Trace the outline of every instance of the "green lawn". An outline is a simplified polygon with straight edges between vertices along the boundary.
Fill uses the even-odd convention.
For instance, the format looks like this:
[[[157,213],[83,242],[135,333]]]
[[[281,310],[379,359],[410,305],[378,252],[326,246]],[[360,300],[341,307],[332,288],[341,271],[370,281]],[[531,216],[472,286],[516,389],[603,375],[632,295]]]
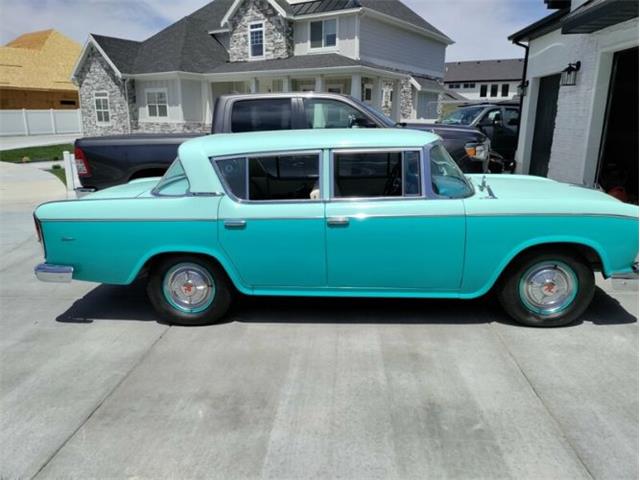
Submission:
[[[73,152],[73,144],[62,144],[58,145],[35,147],[0,151],[0,161],[3,161],[15,163],[22,163],[24,157],[28,157],[30,162],[57,160],[63,160],[63,151]]]
[[[65,169],[63,168],[57,168],[55,169],[48,169],[47,171],[51,173],[57,177],[62,181],[62,183],[66,185],[66,178]]]

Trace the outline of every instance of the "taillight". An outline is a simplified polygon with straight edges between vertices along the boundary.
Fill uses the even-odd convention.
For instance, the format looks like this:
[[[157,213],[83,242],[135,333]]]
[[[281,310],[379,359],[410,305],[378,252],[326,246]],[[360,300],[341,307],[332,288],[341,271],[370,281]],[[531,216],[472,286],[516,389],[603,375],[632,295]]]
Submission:
[[[74,147],[74,154],[76,167],[78,174],[78,176],[83,177],[91,176],[91,173],[88,162],[84,153],[82,149],[78,147]]]

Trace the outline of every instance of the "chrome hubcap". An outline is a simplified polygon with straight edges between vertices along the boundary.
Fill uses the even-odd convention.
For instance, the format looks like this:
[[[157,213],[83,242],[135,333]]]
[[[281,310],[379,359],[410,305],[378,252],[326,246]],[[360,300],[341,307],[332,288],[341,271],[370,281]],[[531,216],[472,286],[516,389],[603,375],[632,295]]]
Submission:
[[[213,280],[209,272],[203,267],[199,265],[190,263],[183,263],[172,267],[166,274],[163,287],[165,296],[170,303],[176,308],[189,313],[196,313],[205,309],[212,303],[215,293],[215,288]]]
[[[534,313],[546,316],[556,316],[561,314],[565,309],[571,305],[577,294],[578,284],[576,275],[569,266],[559,262],[546,262],[535,265],[524,274],[520,283],[520,296],[525,306]]]

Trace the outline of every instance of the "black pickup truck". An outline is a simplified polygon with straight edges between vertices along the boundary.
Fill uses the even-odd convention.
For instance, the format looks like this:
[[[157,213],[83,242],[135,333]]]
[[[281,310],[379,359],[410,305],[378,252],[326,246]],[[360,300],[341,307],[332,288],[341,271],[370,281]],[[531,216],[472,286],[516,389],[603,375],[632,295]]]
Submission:
[[[217,98],[211,130],[213,134],[268,130],[293,130],[313,128],[393,128],[404,127],[431,131],[441,136],[445,147],[464,171],[477,173],[490,170],[490,143],[486,135],[473,127],[426,124],[398,124],[366,104],[348,96],[326,93],[284,93],[278,94],[225,95]],[[125,135],[80,138],[76,141],[74,152],[80,181],[84,189],[97,190],[124,183],[137,178],[162,175],[176,156],[178,147],[183,142],[200,134],[133,134]]]

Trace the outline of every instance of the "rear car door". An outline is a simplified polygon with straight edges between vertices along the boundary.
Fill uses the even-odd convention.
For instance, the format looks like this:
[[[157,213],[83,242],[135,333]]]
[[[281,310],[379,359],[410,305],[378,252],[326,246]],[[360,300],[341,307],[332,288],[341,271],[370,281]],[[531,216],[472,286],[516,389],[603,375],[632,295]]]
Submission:
[[[321,163],[321,151],[297,151],[214,159],[214,164],[223,183],[227,194],[221,200],[218,213],[219,219],[219,239],[223,248],[246,285],[258,288],[299,288],[322,287],[326,285],[324,205],[319,196]]]

